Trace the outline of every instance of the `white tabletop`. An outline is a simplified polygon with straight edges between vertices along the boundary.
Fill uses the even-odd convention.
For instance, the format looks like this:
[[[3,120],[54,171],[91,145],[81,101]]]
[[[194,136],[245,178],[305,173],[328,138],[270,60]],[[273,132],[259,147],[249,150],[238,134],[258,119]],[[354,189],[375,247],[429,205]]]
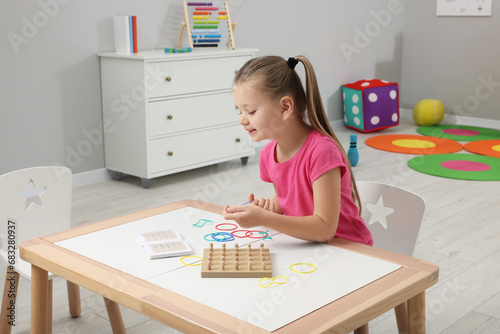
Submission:
[[[304,241],[273,231],[268,232],[272,239],[265,240],[245,238],[239,238],[224,244],[231,248],[236,241],[241,247],[252,242],[258,244],[264,242],[266,248],[270,249],[274,276],[287,276],[287,283],[280,285],[274,284],[267,288],[259,287],[259,278],[201,278],[201,266],[186,266],[181,263],[179,257],[150,260],[136,239],[137,233],[171,228],[177,230],[193,250],[193,254],[202,257],[204,247],[208,249],[209,243],[204,238],[208,233],[221,232],[214,227],[219,223],[228,223],[221,215],[188,207],[57,242],[60,246],[199,302],[270,331],[275,330],[398,269],[399,265],[328,245]],[[294,273],[289,267],[296,263],[311,263],[317,268],[314,272],[307,274]],[[202,219],[207,219],[213,222],[200,227],[192,226]],[[214,247],[221,247],[219,243],[214,243]]]

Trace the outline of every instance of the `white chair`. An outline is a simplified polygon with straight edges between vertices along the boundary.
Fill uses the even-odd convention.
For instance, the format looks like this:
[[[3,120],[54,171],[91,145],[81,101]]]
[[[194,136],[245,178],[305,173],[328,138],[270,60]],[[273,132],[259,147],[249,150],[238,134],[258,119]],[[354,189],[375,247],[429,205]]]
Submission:
[[[415,246],[425,209],[425,201],[421,196],[417,194],[399,187],[377,182],[365,181],[356,181],[362,207],[362,213],[361,215],[372,234],[374,241],[374,247],[380,248],[404,255],[412,256]],[[407,312],[407,303],[403,303],[395,308],[398,329],[400,333],[408,333]],[[361,333],[368,333],[368,326],[366,325],[355,331],[356,334]]]
[[[69,229],[71,225],[72,172],[66,167],[47,166],[49,167],[34,167],[11,172],[0,176],[0,239],[1,243],[0,256],[7,264],[7,277],[3,293],[0,326],[0,333],[10,333],[12,326],[8,323],[9,305],[15,301],[19,279],[19,275],[31,281],[31,264],[19,258],[19,246],[23,241],[64,230]],[[81,312],[81,307],[79,286],[67,281],[69,308],[72,317],[78,317]],[[52,328],[52,279],[57,276],[49,272],[48,310],[49,314],[47,333],[51,333]],[[121,316],[118,312],[119,318],[117,322],[116,315],[110,324],[120,326]],[[112,302],[108,312],[118,309],[118,304]],[[15,290],[15,294],[8,293]],[[109,301],[105,300],[108,307]]]

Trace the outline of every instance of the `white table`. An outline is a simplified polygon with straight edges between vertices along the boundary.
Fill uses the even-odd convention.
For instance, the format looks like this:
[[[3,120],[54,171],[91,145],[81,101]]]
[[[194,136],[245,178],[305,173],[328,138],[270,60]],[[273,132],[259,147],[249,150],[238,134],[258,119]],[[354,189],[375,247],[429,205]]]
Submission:
[[[174,227],[192,247],[195,255],[200,256],[209,243],[203,239],[204,235],[217,231],[215,225],[224,221],[218,213],[223,209],[206,203],[183,202],[143,211],[26,242],[21,245],[21,256],[33,264],[33,270],[41,274],[32,283],[33,293],[39,295],[45,284],[45,271],[51,271],[66,279],[182,331],[221,332],[321,332],[328,329],[338,332],[351,331],[393,307],[408,300],[409,318],[423,320],[410,322],[410,331],[425,330],[425,289],[437,282],[438,268],[433,264],[337,238],[329,245],[306,242],[269,230],[272,240],[236,239],[242,247],[248,242],[263,243],[272,253],[273,276],[284,275],[289,279],[285,284],[261,289],[256,278],[201,278],[200,267],[185,266],[176,258],[150,260],[135,239],[136,233]],[[314,264],[317,270],[309,274],[301,274],[290,271],[290,265],[301,262]],[[32,316],[32,329],[42,328],[46,315]],[[201,218],[209,219],[214,222],[201,228],[192,226]]]

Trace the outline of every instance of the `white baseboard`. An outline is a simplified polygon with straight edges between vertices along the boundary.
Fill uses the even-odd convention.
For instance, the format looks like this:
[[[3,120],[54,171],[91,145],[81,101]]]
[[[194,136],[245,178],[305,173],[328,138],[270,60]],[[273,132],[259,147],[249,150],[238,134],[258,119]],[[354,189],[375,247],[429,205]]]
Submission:
[[[98,169],[81,173],[73,174],[73,187],[77,187],[105,181],[109,180],[112,178],[110,173],[104,168]]]
[[[478,118],[464,116],[445,114],[443,121],[439,124],[448,124],[461,125],[476,126],[480,127],[500,129],[500,120],[494,120],[490,119]],[[411,119],[413,118],[411,109],[406,109],[400,108],[400,112],[401,116],[408,117]]]
[[[462,116],[452,115],[445,115],[444,119],[440,124],[453,124],[474,126],[500,129],[500,120],[495,120]],[[73,176],[73,187],[81,186],[106,181],[112,179],[111,174],[104,168],[75,174]],[[405,109],[401,108],[400,110],[401,118],[408,118],[412,119],[412,109]],[[333,129],[343,126],[343,120],[335,120],[330,123]],[[263,141],[258,143],[254,143],[254,147],[258,148],[262,147],[270,141]]]

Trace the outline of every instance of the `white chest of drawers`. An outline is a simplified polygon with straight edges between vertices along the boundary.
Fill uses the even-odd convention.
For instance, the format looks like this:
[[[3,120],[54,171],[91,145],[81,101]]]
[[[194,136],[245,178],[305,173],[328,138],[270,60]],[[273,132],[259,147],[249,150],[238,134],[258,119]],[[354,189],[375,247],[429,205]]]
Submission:
[[[114,53],[100,53],[105,161],[106,168],[112,172],[115,179],[120,179],[123,173],[140,177],[144,187],[148,187],[152,178],[239,158],[245,163],[250,155],[254,152],[252,141],[241,125],[237,123],[239,114],[235,106],[231,91],[233,79],[236,72],[244,63],[255,56],[257,49],[238,49],[240,50],[219,51],[195,50],[191,53],[175,54],[167,54],[160,50],[144,51],[134,55],[122,55]]]

